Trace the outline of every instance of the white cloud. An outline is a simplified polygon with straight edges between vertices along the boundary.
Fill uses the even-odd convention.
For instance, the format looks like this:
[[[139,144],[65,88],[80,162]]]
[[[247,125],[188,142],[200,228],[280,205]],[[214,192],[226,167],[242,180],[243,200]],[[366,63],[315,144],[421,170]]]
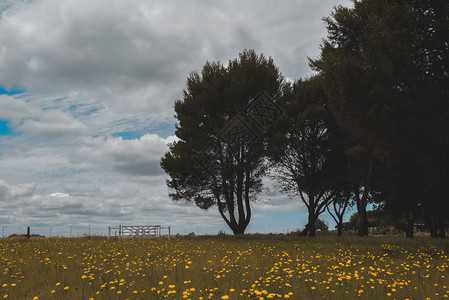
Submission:
[[[208,60],[234,49],[233,56],[247,45],[254,42],[245,29],[230,16],[214,9],[208,9],[198,2],[187,3],[181,2],[176,3],[153,1],[94,1],[90,0],[74,1],[46,0],[32,3],[11,14],[4,15],[0,22],[1,69],[0,82],[7,86],[17,85],[31,91],[42,92],[79,91],[91,97],[97,97],[112,105],[132,110],[149,109],[165,113],[171,109],[173,97],[180,94],[184,80],[193,67],[197,67]]]
[[[33,107],[25,101],[16,98],[12,96],[4,95],[0,95],[0,119],[7,120],[11,121],[17,124],[19,124],[22,119],[27,118],[33,118],[39,115],[41,112],[40,108]]]
[[[99,165],[103,168],[108,169],[112,169],[127,174],[139,176],[148,176],[161,175],[162,173],[159,162],[164,153],[168,150],[167,144],[175,139],[171,137],[164,139],[154,134],[147,134],[138,139],[125,140],[120,137],[98,138],[90,138],[86,140],[85,145],[79,148],[74,155],[74,160],[77,162],[89,163]]]
[[[25,132],[29,134],[41,136],[46,137],[66,137],[79,136],[84,134],[87,130],[86,126],[68,114],[57,111],[45,111],[39,119],[35,120],[31,119],[24,120],[22,124],[16,128],[18,131]]]
[[[10,96],[0,95],[0,119],[7,120],[11,122],[17,131],[35,136],[52,137],[70,137],[82,135],[87,131],[86,126],[74,118],[68,113],[57,110],[43,110],[28,102],[22,99]]]
[[[35,186],[35,185],[31,183],[25,184],[21,184],[16,186],[8,184],[8,183],[2,180],[0,180],[0,202],[3,202],[22,197],[29,196],[33,193]]]

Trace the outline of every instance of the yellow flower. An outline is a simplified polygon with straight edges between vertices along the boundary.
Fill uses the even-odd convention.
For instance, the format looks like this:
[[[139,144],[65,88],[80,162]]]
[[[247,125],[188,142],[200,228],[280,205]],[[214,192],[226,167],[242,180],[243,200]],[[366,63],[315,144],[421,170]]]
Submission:
[[[58,282],[57,281],[56,286],[59,286],[60,284],[60,282]]]
[[[220,298],[225,300],[230,298],[229,297],[228,295],[227,295],[225,295]]]
[[[69,286],[67,286],[63,288],[65,289],[63,290],[68,290],[69,288]]]
[[[38,296],[36,296],[32,298],[34,299],[32,300],[38,300]]]

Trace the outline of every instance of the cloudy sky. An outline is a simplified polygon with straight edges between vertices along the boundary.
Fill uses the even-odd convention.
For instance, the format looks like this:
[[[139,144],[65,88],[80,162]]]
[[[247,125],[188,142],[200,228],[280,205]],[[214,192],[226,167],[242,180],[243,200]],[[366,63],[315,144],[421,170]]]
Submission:
[[[215,233],[226,226],[215,209],[205,212],[192,205],[170,201],[165,183],[166,176],[159,166],[159,159],[167,149],[167,144],[174,139],[173,101],[180,98],[190,71],[199,70],[207,60],[226,62],[237,57],[244,48],[271,56],[285,77],[295,79],[312,74],[306,57],[318,57],[321,40],[327,35],[322,17],[328,16],[336,5],[351,6],[350,1],[334,0],[237,1],[69,0],[0,0],[0,230],[0,234],[23,232],[28,225],[34,233],[68,235],[71,227],[73,235],[85,233],[90,225],[92,233],[107,232],[107,225],[160,224],[182,234],[190,232]],[[306,212],[298,199],[285,198],[270,187],[253,206],[253,216],[249,232],[284,231],[302,227],[306,222]]]

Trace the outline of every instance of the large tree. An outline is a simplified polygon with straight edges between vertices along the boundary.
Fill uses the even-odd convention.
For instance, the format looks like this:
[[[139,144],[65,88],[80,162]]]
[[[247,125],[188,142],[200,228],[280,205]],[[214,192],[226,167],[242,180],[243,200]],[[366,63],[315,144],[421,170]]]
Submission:
[[[226,223],[235,234],[243,234],[251,219],[251,201],[255,200],[262,187],[261,179],[266,169],[264,161],[265,129],[281,111],[269,101],[280,102],[289,91],[289,87],[271,58],[266,58],[262,55],[258,55],[252,50],[244,50],[237,59],[232,60],[225,66],[218,62],[207,62],[200,73],[192,72],[187,80],[187,88],[182,99],[175,102],[176,131],[177,141],[170,145],[169,150],[161,160],[161,166],[170,177],[167,184],[172,191],[170,195],[174,201],[183,200],[194,203],[203,210],[215,206]]]
[[[310,62],[324,79],[327,93],[334,113],[340,125],[373,149],[373,156],[384,165],[382,169],[395,172],[389,186],[381,185],[383,192],[387,191],[394,212],[399,213],[399,206],[407,213],[417,211],[411,207],[419,206],[419,211],[429,227],[444,237],[444,220],[448,219],[447,189],[449,157],[448,153],[449,139],[449,34],[449,2],[436,0],[418,1],[398,0],[394,1],[376,0],[355,1],[352,8],[337,7],[331,17],[326,18],[328,37],[323,43],[320,57]],[[421,198],[418,202],[406,192],[407,186],[412,187]],[[369,178],[370,174],[377,165],[370,164],[365,177]],[[411,165],[418,176],[407,176]]]
[[[328,108],[327,99],[321,85],[321,78],[313,77],[306,80],[298,80],[293,87],[293,97],[285,107],[283,114],[272,128],[268,150],[272,164],[276,171],[273,177],[280,189],[294,197],[299,197],[308,209],[308,222],[301,234],[314,237],[316,233],[316,221],[321,213],[325,211],[327,206],[338,194],[336,184],[340,175],[337,164],[341,161],[342,152],[340,132],[335,123],[332,115]]]

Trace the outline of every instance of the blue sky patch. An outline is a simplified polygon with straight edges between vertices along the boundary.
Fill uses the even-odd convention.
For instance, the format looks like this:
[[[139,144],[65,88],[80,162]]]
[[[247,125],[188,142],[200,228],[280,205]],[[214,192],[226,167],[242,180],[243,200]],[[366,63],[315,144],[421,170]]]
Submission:
[[[24,91],[25,90],[14,88],[13,88],[10,90],[5,89],[3,86],[0,86],[0,95],[9,95],[9,96],[23,93]]]
[[[150,128],[132,131],[118,132],[112,134],[112,136],[117,137],[123,137],[121,138],[127,140],[134,139],[138,139],[144,135],[148,133],[149,134],[156,134],[163,138],[167,138],[169,136],[174,135],[175,129],[174,124],[170,123],[162,123],[157,125]]]
[[[139,139],[145,133],[142,131],[131,131],[127,132],[119,132],[112,134],[112,136],[117,137],[122,137],[122,139],[126,140],[135,139]]]
[[[13,135],[13,133],[9,127],[8,125],[9,123],[8,121],[0,120],[0,136],[5,135]]]

